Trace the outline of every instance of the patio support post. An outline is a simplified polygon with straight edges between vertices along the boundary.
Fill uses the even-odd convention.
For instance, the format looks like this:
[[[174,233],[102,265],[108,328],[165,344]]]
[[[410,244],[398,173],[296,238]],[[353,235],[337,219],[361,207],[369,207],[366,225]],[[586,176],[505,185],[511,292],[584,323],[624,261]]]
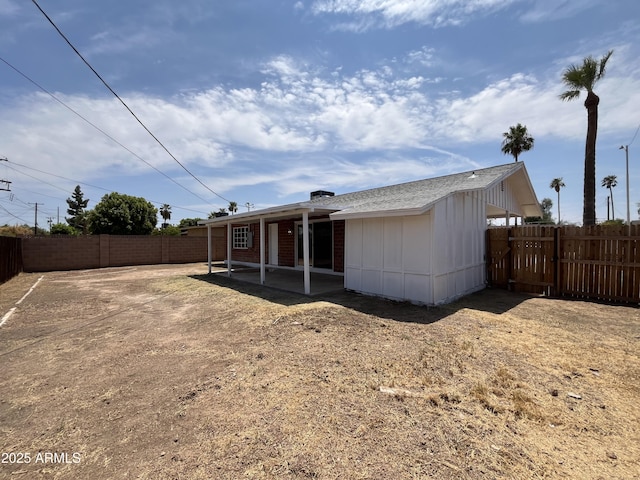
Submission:
[[[232,245],[232,226],[230,222],[226,224],[227,228],[227,265],[228,269],[227,274],[230,278],[231,277]]]
[[[304,290],[305,294],[310,295],[310,272],[309,249],[309,223],[308,212],[303,212],[302,216],[303,220],[303,250],[304,272]]]
[[[212,268],[212,234],[211,225],[207,223],[207,244],[208,266],[208,273],[211,274]]]
[[[506,213],[506,217],[505,215],[506,220],[506,224],[505,224],[508,228],[510,225],[510,213],[507,209]]]
[[[260,280],[262,285],[266,284],[265,283],[265,221],[264,217],[260,217]]]

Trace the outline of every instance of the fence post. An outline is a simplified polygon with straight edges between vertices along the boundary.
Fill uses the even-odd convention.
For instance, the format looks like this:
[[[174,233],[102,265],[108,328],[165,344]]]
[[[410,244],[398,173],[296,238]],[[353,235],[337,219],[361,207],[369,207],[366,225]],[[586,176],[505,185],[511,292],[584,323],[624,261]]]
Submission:
[[[561,257],[560,246],[560,227],[556,226],[554,229],[554,254],[553,258],[554,266],[554,273],[553,282],[552,295],[556,297],[560,295],[560,282],[561,268],[560,261]]]

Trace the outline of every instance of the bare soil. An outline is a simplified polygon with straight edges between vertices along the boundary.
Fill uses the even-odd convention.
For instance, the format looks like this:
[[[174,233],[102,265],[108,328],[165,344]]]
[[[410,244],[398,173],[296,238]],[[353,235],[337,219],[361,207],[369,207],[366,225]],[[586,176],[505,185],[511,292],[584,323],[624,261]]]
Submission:
[[[21,479],[307,479],[534,479],[640,479],[640,315],[639,308],[527,296],[489,289],[446,306],[426,308],[347,293],[311,298],[206,275],[206,265],[195,265],[131,267],[21,275],[0,286],[0,317],[15,307],[0,331],[0,478]],[[15,304],[42,275],[41,283],[19,304]]]

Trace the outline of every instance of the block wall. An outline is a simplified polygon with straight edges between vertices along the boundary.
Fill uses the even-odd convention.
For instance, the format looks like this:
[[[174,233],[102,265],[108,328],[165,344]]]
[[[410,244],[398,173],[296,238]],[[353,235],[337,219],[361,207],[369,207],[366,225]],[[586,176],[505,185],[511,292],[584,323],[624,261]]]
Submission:
[[[170,263],[193,263],[207,260],[207,237],[167,236],[122,236],[96,235],[75,237],[65,236],[41,237],[28,237],[23,239],[23,268],[25,272],[86,269],[105,267]]]

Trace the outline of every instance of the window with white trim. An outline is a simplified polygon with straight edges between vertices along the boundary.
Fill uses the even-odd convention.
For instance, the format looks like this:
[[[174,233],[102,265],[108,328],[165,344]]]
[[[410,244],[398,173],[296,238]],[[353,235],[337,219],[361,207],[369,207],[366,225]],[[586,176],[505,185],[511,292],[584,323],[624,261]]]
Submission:
[[[248,244],[249,226],[242,226],[240,227],[233,227],[233,249],[248,249]]]

